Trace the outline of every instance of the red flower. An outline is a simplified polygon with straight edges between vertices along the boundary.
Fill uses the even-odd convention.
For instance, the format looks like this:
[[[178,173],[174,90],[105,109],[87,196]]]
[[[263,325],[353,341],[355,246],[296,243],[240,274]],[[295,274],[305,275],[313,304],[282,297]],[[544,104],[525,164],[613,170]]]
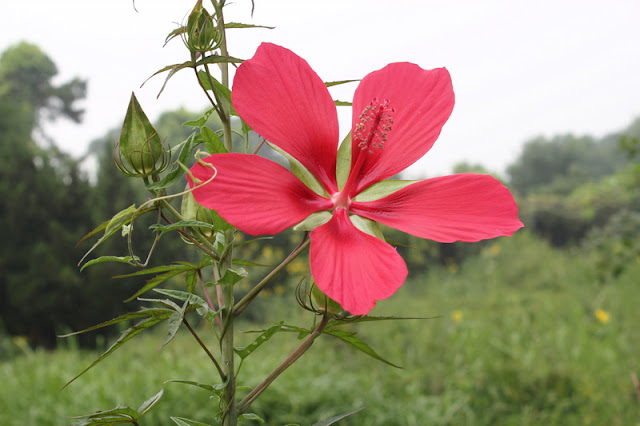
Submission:
[[[508,190],[496,179],[488,175],[462,174],[425,180],[409,184],[379,199],[362,201],[357,195],[386,179],[400,172],[424,155],[436,140],[454,105],[454,94],[447,69],[425,70],[412,63],[394,63],[367,75],[360,83],[354,95],[350,174],[340,183],[336,171],[339,132],[336,108],[323,82],[303,59],[286,49],[272,44],[262,44],[252,59],[246,61],[238,68],[233,85],[232,99],[235,110],[259,134],[296,159],[316,177],[323,190],[312,190],[291,172],[278,164],[260,156],[234,153],[212,155],[202,160],[213,165],[218,173],[214,179],[193,191],[196,201],[216,211],[229,222],[244,232],[253,235],[277,233],[302,221],[312,213],[328,211],[331,219],[311,232],[310,262],[312,274],[318,287],[353,315],[367,314],[379,300],[389,297],[402,285],[407,275],[406,265],[395,249],[384,241],[356,228],[350,217],[355,215],[381,223],[417,236],[442,242],[471,241],[510,235],[523,226],[517,216],[517,206]],[[197,164],[192,169],[193,175],[204,182],[212,176],[213,168]]]

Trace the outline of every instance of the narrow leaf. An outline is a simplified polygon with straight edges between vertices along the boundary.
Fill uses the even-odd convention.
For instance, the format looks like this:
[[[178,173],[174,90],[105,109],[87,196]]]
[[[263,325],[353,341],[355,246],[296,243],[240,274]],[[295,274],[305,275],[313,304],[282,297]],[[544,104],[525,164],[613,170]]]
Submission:
[[[135,265],[134,260],[138,261],[140,260],[136,255],[135,259],[130,256],[121,257],[117,256],[102,256],[91,260],[86,263],[81,267],[80,271],[81,271],[90,266],[101,263],[108,262],[113,262],[126,263],[131,265]]]
[[[353,82],[357,82],[361,80],[358,79],[353,79],[349,80],[343,80],[330,82],[326,82],[324,83],[326,87],[330,87],[344,84]]]
[[[265,421],[255,413],[244,413],[246,414],[242,414],[239,416],[239,420],[248,420],[257,421],[260,423],[264,423]]]
[[[183,220],[170,224],[166,225],[156,224],[150,226],[150,229],[160,232],[162,236],[166,232],[173,230],[183,228],[204,228],[213,230],[214,228],[212,224],[195,220]]]
[[[225,381],[224,383],[213,385],[204,384],[193,381],[181,380],[169,380],[164,383],[178,383],[185,384],[201,388],[213,393],[217,393],[226,387],[229,381]]]
[[[242,268],[239,268],[235,270],[229,268],[225,272],[222,278],[217,282],[220,284],[234,285],[236,283],[247,276],[248,274],[246,270]]]
[[[241,23],[229,22],[230,23],[225,23],[225,28],[229,29],[230,28],[256,28],[271,29],[275,29],[275,27],[269,26],[258,25],[246,24]]]
[[[340,420],[345,418],[351,415],[359,412],[365,409],[367,407],[363,407],[356,410],[346,413],[338,415],[324,421],[318,422],[313,425],[314,426],[328,426],[333,424]]]
[[[165,389],[161,389],[159,392],[147,400],[139,407],[137,411],[138,411],[139,417],[141,417],[147,413],[152,408],[157,404],[163,395]]]
[[[161,272],[166,272],[176,270],[182,270],[195,269],[196,267],[195,265],[188,263],[187,264],[171,265],[166,265],[160,266],[138,271],[128,274],[115,276],[114,278],[124,278],[145,275],[153,274]]]
[[[97,359],[90,365],[68,382],[63,388],[66,387],[78,378],[103,360],[112,353],[138,334],[147,329],[167,319],[172,315],[174,311],[167,309],[150,309],[146,311],[151,315],[123,332],[116,342]]]
[[[327,330],[326,327],[323,331],[324,334],[328,334],[333,336],[347,343],[357,349],[374,358],[391,366],[398,368],[403,368],[388,361],[383,358],[376,352],[365,342],[358,337],[356,333],[342,330],[334,328]]]
[[[186,268],[182,270],[177,269],[168,272],[154,277],[147,281],[145,285],[129,298],[124,301],[127,302],[133,300],[142,294],[164,282],[169,279],[179,275],[188,271],[191,268]]]
[[[207,149],[211,154],[224,153],[228,152],[220,138],[215,132],[208,127],[201,127],[201,134],[203,138]]]
[[[246,347],[241,349],[237,349],[236,352],[243,360],[264,343],[269,340],[272,336],[281,330],[285,322],[280,322],[280,323],[269,328],[254,340],[251,344]]]
[[[170,418],[176,425],[181,426],[211,426],[211,425],[197,421],[185,418],[179,417],[170,417]]]

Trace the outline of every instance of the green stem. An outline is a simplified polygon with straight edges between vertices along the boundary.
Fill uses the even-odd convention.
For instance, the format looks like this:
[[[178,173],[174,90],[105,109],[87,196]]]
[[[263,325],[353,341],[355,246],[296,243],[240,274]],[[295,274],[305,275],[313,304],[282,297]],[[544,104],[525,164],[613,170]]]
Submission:
[[[221,315],[223,323],[220,340],[220,345],[222,366],[226,379],[226,385],[223,391],[221,400],[223,415],[223,426],[237,426],[238,413],[236,402],[236,384],[234,360],[234,323],[235,315],[233,314],[234,298],[234,290],[233,285],[223,284],[221,289],[222,297]],[[235,230],[229,230],[225,232],[226,249],[221,257],[218,270],[219,276],[223,276],[225,270],[232,266],[233,243],[235,235]]]
[[[287,257],[252,289],[235,305],[233,311],[235,315],[239,315],[259,293],[276,275],[279,272],[284,268],[303,251],[310,244],[310,240],[307,238],[309,233],[305,233],[302,240]]]
[[[325,311],[321,321],[308,338],[288,357],[240,402],[238,411],[240,414],[245,412],[249,407],[268,386],[283,372],[304,354],[312,345],[315,340],[322,332],[328,321],[328,317]]]
[[[229,56],[228,52],[223,11],[225,0],[221,0],[219,1],[213,1],[217,22],[218,30],[222,36],[220,47],[219,46],[221,55],[227,57]],[[224,145],[228,152],[233,152],[232,139],[232,135],[230,121],[230,107],[225,99],[220,99],[220,106],[223,112],[221,119],[224,132]],[[229,88],[229,64],[225,62],[220,63],[221,75],[221,84]]]
[[[184,317],[183,322],[188,329],[194,337],[198,343],[208,356],[214,364],[219,374],[222,381],[225,382],[226,378],[225,374],[220,365],[204,343],[199,337],[195,331],[190,325]]]

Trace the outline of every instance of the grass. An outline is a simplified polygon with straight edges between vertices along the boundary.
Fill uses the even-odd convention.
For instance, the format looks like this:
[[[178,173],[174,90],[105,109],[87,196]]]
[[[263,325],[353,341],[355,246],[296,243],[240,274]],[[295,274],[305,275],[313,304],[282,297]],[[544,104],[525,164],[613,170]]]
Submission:
[[[412,277],[394,297],[379,303],[374,315],[440,316],[434,319],[351,325],[383,357],[405,368],[394,369],[350,348],[329,336],[322,336],[310,351],[271,386],[252,408],[270,425],[308,424],[366,406],[364,410],[338,423],[349,425],[640,425],[640,404],[632,384],[631,373],[640,374],[640,315],[637,292],[640,264],[634,264],[615,281],[603,286],[596,283],[593,261],[587,253],[551,250],[546,244],[521,232],[517,237],[501,239],[461,266],[435,267],[422,277]],[[61,392],[60,387],[95,359],[96,354],[69,347],[54,352],[32,351],[0,364],[0,425],[60,425],[72,423],[67,417],[125,404],[135,408],[164,386],[166,392],[161,403],[142,420],[143,425],[170,425],[169,415],[182,416],[213,423],[210,416],[216,402],[198,388],[163,381],[177,378],[214,384],[215,371],[185,333],[160,351],[156,351],[164,336],[152,333],[123,348]],[[279,334],[253,354],[242,367],[241,383],[254,386],[298,344],[295,335]],[[264,325],[282,320],[302,326],[311,319],[301,314],[291,294],[262,301]],[[598,308],[609,314],[608,322],[595,316]]]

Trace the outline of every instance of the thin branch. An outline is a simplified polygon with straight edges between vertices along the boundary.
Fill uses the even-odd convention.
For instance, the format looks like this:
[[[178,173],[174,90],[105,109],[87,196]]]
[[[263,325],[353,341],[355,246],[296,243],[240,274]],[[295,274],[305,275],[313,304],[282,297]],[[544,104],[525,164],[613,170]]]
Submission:
[[[240,314],[247,306],[259,293],[274,277],[296,257],[310,244],[310,240],[308,238],[308,232],[305,232],[302,240],[284,260],[266,276],[234,306],[233,311],[235,315]]]
[[[186,318],[184,318],[183,322],[188,329],[194,337],[201,347],[203,349],[214,364],[219,374],[221,379],[223,382],[226,380],[226,376],[221,368],[221,367],[213,355],[199,337],[193,328],[191,327]]]
[[[238,412],[241,413],[245,412],[249,407],[268,386],[283,372],[304,354],[312,345],[314,341],[322,332],[328,321],[327,313],[325,312],[319,324],[304,342],[255,388],[238,404],[239,406]]]

